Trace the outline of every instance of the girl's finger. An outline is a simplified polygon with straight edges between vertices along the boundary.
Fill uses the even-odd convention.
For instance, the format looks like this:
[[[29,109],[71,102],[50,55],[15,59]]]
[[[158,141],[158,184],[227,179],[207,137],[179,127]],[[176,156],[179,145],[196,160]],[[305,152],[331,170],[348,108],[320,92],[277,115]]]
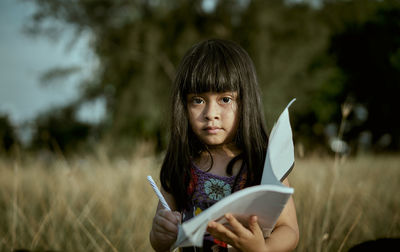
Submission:
[[[249,221],[249,230],[255,235],[263,235],[262,232],[262,231],[258,223],[258,217],[256,216],[250,216]]]
[[[178,212],[172,212],[168,210],[164,209],[160,210],[159,211],[159,216],[160,216],[165,219],[172,223],[177,224],[181,223],[180,222],[180,213]]]
[[[223,225],[214,221],[213,221],[208,224],[208,226],[207,231],[214,237],[218,239],[226,242],[230,244],[232,244],[232,241],[236,240],[238,238],[236,234]]]
[[[248,231],[233,215],[229,213],[228,213],[224,215],[225,219],[227,219],[231,227],[233,232],[238,236],[242,236],[243,234],[247,234],[247,230]]]
[[[178,223],[181,223],[181,219],[182,217],[180,212],[174,211],[173,213],[177,219]]]
[[[176,239],[177,235],[177,233],[174,233],[166,230],[160,227],[156,227],[155,226],[154,231],[159,237],[163,237],[165,239]]]
[[[164,219],[159,219],[158,222],[158,224],[160,227],[168,232],[176,233],[178,232],[178,228],[176,224],[170,222]]]
[[[154,219],[154,224],[162,229],[163,229],[169,232],[177,233],[178,231],[178,225],[177,227],[178,222],[176,216],[172,215],[172,219],[169,215],[166,216],[161,213],[157,215],[156,215]]]

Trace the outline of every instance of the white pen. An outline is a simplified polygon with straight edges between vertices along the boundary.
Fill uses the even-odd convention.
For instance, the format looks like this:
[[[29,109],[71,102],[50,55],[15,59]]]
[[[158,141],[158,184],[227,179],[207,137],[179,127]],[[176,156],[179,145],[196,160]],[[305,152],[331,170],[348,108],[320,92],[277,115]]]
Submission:
[[[147,176],[147,178],[151,185],[154,191],[158,197],[161,203],[164,207],[166,209],[170,211],[171,211],[171,210],[168,204],[154,181],[151,176]]]

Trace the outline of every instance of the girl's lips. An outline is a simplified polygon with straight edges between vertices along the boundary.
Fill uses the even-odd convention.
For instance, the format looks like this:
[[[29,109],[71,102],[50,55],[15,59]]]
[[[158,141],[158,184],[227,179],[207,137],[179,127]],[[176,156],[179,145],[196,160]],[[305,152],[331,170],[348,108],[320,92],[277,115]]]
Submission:
[[[218,127],[207,127],[203,129],[205,130],[205,131],[210,134],[216,134],[222,129]]]

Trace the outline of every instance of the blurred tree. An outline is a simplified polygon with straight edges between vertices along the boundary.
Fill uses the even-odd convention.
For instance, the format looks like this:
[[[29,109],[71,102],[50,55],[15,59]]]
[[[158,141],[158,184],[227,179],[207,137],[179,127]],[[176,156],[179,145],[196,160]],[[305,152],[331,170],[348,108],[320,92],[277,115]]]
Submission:
[[[270,118],[270,125],[281,110],[292,98],[297,97],[296,110],[300,111],[309,110],[308,104],[309,96],[320,89],[321,84],[332,76],[334,64],[324,63],[329,61],[324,55],[329,42],[328,38],[329,32],[326,26],[316,20],[318,11],[305,4],[299,4],[288,6],[282,1],[252,1],[243,19],[242,30],[248,31],[245,35],[237,38],[247,47],[256,64],[264,98],[264,103],[267,113],[271,113]]]
[[[356,44],[348,45],[347,40],[354,31],[360,35],[372,31],[376,35],[382,35],[384,31],[377,32],[381,28],[393,32],[392,42],[379,44],[390,49],[378,49],[370,53],[384,53],[390,61],[391,70],[383,73],[392,75],[398,73],[394,69],[399,66],[399,54],[396,50],[396,12],[389,12],[390,7],[399,5],[394,1],[361,0],[357,1],[324,1],[320,8],[314,8],[306,4],[280,0],[256,0],[250,1],[218,0],[214,9],[203,9],[203,0],[186,1],[182,0],[156,1],[144,0],[104,0],[100,1],[86,0],[30,0],[38,7],[27,30],[32,34],[49,34],[53,36],[62,31],[57,25],[74,27],[77,37],[86,31],[91,36],[91,47],[99,62],[99,66],[92,78],[82,83],[82,95],[65,115],[72,120],[72,115],[81,103],[104,96],[107,106],[107,118],[103,125],[104,138],[118,141],[119,146],[130,145],[136,139],[155,140],[160,150],[165,144],[170,87],[173,79],[176,65],[189,47],[203,39],[214,37],[231,39],[243,45],[255,62],[259,77],[269,126],[275,121],[278,114],[292,97],[297,97],[294,119],[295,130],[309,139],[320,142],[324,135],[324,126],[333,121],[340,121],[340,104],[350,95],[357,97],[360,85],[354,85],[356,69],[348,65],[346,55],[353,55]],[[57,68],[44,79],[75,72],[77,68],[61,69]],[[374,24],[375,28],[364,28],[368,22]],[[385,81],[395,83],[396,78]],[[362,79],[358,77],[356,82],[362,83]],[[366,56],[357,60],[371,59]],[[377,14],[382,8],[387,10]],[[363,39],[371,39],[364,34]]]
[[[12,125],[7,115],[0,114],[0,154],[9,154],[11,150],[14,145],[19,145],[20,143],[17,136],[13,126]]]
[[[44,113],[37,118],[35,124],[35,130],[31,144],[34,149],[48,149],[60,153],[66,153],[70,151],[79,150],[78,146],[86,141],[90,132],[91,126],[85,123],[79,122],[76,120],[73,106],[68,106],[58,110],[51,109],[46,113]]]
[[[400,92],[400,1],[383,1],[378,7],[371,17],[363,23],[349,22],[343,30],[332,37],[331,52],[335,57],[338,65],[342,70],[345,76],[345,84],[342,93],[351,97],[356,102],[363,105],[368,110],[368,116],[365,121],[352,131],[351,134],[358,134],[362,131],[369,131],[373,132],[373,142],[378,144],[382,137],[390,138],[385,147],[392,149],[399,149],[400,145],[400,125],[399,121],[394,119],[396,116],[393,109],[398,107],[397,97]]]
[[[100,66],[93,79],[88,81],[83,85],[82,98],[76,103],[101,96],[105,97],[107,105],[108,121],[104,124],[106,135],[114,141],[118,139],[119,145],[130,144],[135,138],[148,139],[156,137],[158,148],[162,147],[165,140],[167,115],[169,96],[169,90],[175,71],[175,67],[187,49],[196,42],[209,37],[230,37],[231,19],[230,13],[237,11],[239,4],[231,1],[219,1],[216,12],[207,13],[201,6],[203,1],[181,1],[177,0],[156,2],[148,1],[66,1],[40,0],[34,1],[39,7],[28,30],[33,34],[49,33],[54,34],[55,29],[51,27],[46,27],[46,20],[54,19],[75,27],[78,35],[84,31],[89,31],[92,37],[91,46],[99,60]]]

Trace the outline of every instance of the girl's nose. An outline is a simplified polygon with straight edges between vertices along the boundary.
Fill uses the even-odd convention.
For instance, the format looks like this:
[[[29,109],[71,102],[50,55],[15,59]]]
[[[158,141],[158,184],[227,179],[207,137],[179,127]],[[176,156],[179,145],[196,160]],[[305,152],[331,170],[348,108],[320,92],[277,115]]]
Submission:
[[[212,120],[219,119],[220,117],[220,112],[218,106],[219,105],[215,102],[211,102],[206,105],[204,113],[204,118],[207,120]]]

